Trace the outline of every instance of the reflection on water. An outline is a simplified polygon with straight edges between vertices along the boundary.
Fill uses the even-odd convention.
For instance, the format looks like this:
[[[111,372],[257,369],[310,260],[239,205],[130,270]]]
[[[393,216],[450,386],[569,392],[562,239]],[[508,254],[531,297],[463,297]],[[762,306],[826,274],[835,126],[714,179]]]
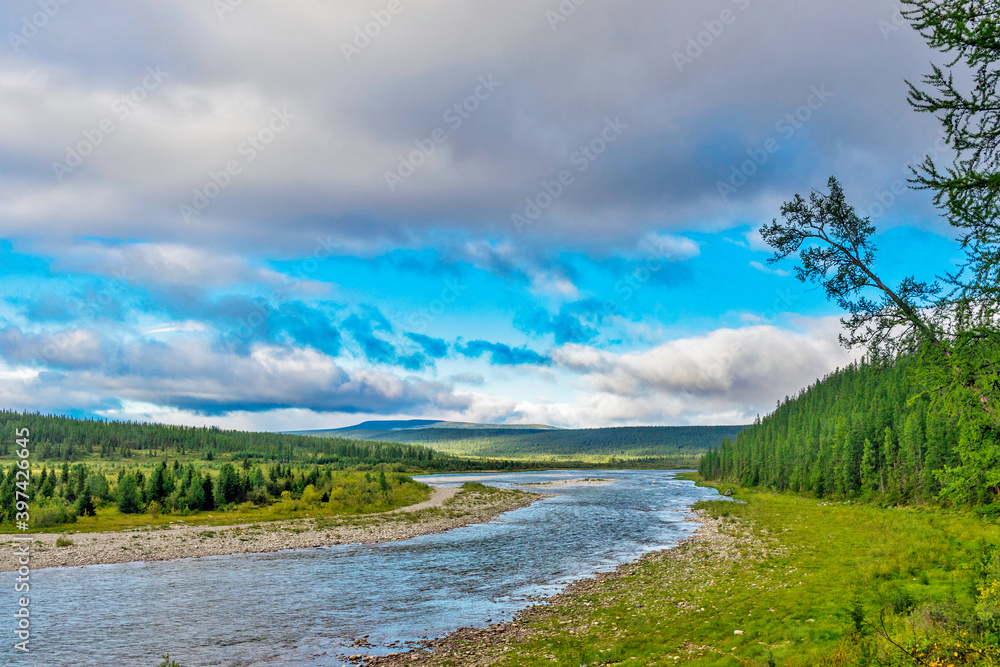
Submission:
[[[678,543],[695,528],[683,520],[694,501],[719,497],[715,490],[699,488],[664,471],[561,472],[423,476],[429,484],[452,485],[472,480],[503,486],[587,477],[614,479],[610,484],[542,489],[555,496],[504,515],[494,521],[400,542],[169,561],[43,570],[31,575],[32,653],[26,656],[12,649],[13,624],[9,613],[0,614],[0,629],[8,639],[0,653],[0,663],[31,665],[134,665],[154,667],[165,651],[186,667],[205,665],[342,665],[345,654],[380,654],[405,648],[407,642],[446,634],[462,626],[483,626],[508,619],[530,603],[529,596],[555,594],[569,582],[638,558],[643,553]],[[0,588],[13,601],[14,573],[1,573]],[[374,648],[351,648],[351,640],[365,636]]]

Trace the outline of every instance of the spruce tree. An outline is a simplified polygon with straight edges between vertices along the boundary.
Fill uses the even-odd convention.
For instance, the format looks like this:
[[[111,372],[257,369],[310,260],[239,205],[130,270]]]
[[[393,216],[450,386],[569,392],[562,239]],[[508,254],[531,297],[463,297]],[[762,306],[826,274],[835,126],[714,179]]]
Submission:
[[[143,512],[144,506],[135,475],[130,474],[125,474],[120,479],[117,490],[117,504],[119,511],[125,514],[135,514]]]

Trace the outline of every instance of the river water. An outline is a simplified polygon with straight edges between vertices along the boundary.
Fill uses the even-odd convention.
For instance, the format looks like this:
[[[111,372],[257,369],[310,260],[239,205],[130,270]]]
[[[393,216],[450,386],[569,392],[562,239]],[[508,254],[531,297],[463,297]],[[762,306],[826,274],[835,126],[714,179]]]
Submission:
[[[41,570],[31,574],[31,654],[14,650],[15,573],[0,573],[2,607],[0,664],[46,667],[88,665],[155,667],[165,652],[186,667],[217,665],[249,667],[343,665],[345,655],[377,655],[400,650],[421,639],[443,636],[462,626],[480,627],[510,619],[536,597],[556,594],[569,583],[633,560],[647,552],[674,545],[686,538],[697,526],[684,520],[694,501],[721,498],[715,490],[697,487],[667,471],[627,471],[623,470],[427,476],[420,479],[442,487],[473,480],[501,486],[582,478],[606,478],[614,481],[604,485],[572,486],[542,489],[555,496],[484,523],[400,542],[166,561]],[[354,649],[349,642],[366,635],[373,648]]]

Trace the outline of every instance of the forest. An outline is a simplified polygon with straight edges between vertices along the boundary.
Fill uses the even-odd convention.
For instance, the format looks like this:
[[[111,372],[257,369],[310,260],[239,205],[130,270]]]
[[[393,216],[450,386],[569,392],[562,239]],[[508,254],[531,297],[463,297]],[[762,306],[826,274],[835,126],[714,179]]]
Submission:
[[[312,438],[294,435],[226,430],[215,427],[193,427],[81,419],[0,410],[0,435],[13,434],[16,428],[26,428],[31,432],[32,458],[37,461],[53,460],[73,462],[94,456],[110,461],[127,460],[139,457],[189,456],[209,461],[222,457],[234,460],[249,458],[255,460],[289,462],[307,460],[318,463],[331,463],[345,468],[360,464],[397,463],[419,467],[450,470],[454,461],[436,460],[437,453],[425,447],[376,442],[362,442],[339,438]],[[0,437],[0,457],[8,456],[14,445],[12,437]]]
[[[439,451],[457,455],[513,458],[566,457],[680,457],[695,458],[726,437],[733,438],[744,426],[651,426],[647,427],[614,427],[593,429],[467,428],[416,428],[382,431],[338,431],[338,435],[367,439],[427,445]]]
[[[948,471],[957,463],[960,432],[951,416],[919,394],[914,380],[915,360],[904,358],[893,364],[860,363],[841,369],[782,402],[776,410],[704,455],[700,464],[700,474],[707,479],[729,479],[744,485],[812,493],[819,497],[872,499],[892,504],[935,501],[949,479]],[[979,505],[991,503],[998,489],[979,484],[971,490],[967,501]]]
[[[879,263],[879,237],[870,217],[859,216],[836,177],[829,178],[827,190],[795,195],[781,207],[781,217],[758,229],[762,239],[774,252],[768,263],[790,265],[797,280],[817,287],[845,313],[840,341],[846,348],[862,350],[865,362],[837,372],[780,404],[776,410],[702,458],[700,470],[706,478],[843,499],[867,499],[887,503],[937,502],[998,516],[1000,490],[1000,212],[1000,48],[994,3],[905,0],[905,17],[930,46],[945,56],[917,83],[907,81],[909,105],[917,112],[934,116],[952,154],[947,157],[929,154],[909,164],[912,188],[928,192],[942,219],[955,231],[955,257],[948,268],[931,278],[925,266],[892,267],[893,281]]]
[[[143,515],[142,522],[156,521],[161,514],[189,517],[208,512],[255,512],[254,518],[284,518],[304,507],[336,514],[380,511],[423,500],[427,489],[406,474],[501,470],[538,470],[552,467],[553,461],[488,457],[461,457],[416,444],[283,434],[243,432],[218,429],[80,419],[3,411],[0,419],[0,449],[0,524],[12,531],[21,492],[31,498],[31,526],[37,529],[51,528],[95,516],[107,529],[121,525],[122,517]],[[694,460],[686,456],[636,456],[603,461],[559,459],[558,467],[590,469],[605,467],[631,468],[691,466]],[[27,428],[30,469],[28,480],[18,479],[19,466],[12,461],[16,442],[14,434]]]

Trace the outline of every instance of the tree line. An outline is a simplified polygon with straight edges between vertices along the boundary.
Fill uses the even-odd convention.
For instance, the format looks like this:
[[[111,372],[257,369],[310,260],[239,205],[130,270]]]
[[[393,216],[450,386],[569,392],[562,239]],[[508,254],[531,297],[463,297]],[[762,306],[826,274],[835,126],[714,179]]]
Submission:
[[[914,274],[892,282],[879,270],[875,226],[852,208],[838,179],[831,176],[826,192],[815,190],[806,197],[797,194],[780,209],[782,218],[760,228],[761,238],[775,250],[770,263],[793,259],[796,278],[823,288],[828,299],[844,310],[842,344],[864,350],[867,363],[837,373],[809,389],[704,458],[701,467],[705,476],[844,497],[876,497],[904,501],[935,498],[958,505],[986,507],[994,515],[1000,493],[1000,182],[1000,42],[995,3],[982,0],[903,0],[905,17],[930,46],[946,56],[918,83],[908,82],[911,108],[935,117],[953,154],[944,157],[929,155],[912,169],[912,187],[929,191],[944,220],[953,227],[962,257],[953,270],[928,281]]]
[[[393,506],[402,487],[412,496],[424,486],[401,472],[386,466],[370,471],[336,471],[332,467],[317,465],[301,468],[275,463],[265,466],[254,466],[245,459],[242,465],[223,463],[215,476],[191,462],[184,466],[175,459],[172,464],[162,461],[149,469],[121,467],[111,471],[81,463],[70,466],[68,462],[50,469],[45,466],[30,476],[26,491],[32,499],[32,523],[39,528],[75,521],[79,516],[95,516],[98,508],[111,505],[123,514],[174,513],[185,515],[202,511],[231,510],[244,503],[263,508],[276,502],[301,501],[310,507],[334,501],[338,511],[372,511]],[[0,523],[14,520],[15,504],[18,466],[12,466],[0,476]]]
[[[813,493],[818,497],[851,498],[874,500],[893,504],[936,501],[955,482],[964,485],[949,496],[964,504],[983,506],[993,503],[998,491],[993,480],[984,477],[955,479],[952,473],[960,461],[962,429],[951,414],[927,398],[920,396],[915,371],[919,360],[907,357],[893,363],[860,363],[841,369],[782,402],[776,410],[703,456],[698,470],[705,479],[727,479],[748,486]]]
[[[614,427],[590,429],[427,428],[362,432],[364,438],[426,445],[438,450],[458,454],[498,457],[540,456],[609,456],[631,458],[656,457],[693,457],[702,453],[725,437],[734,437],[744,427],[740,426],[652,426],[648,427]]]

